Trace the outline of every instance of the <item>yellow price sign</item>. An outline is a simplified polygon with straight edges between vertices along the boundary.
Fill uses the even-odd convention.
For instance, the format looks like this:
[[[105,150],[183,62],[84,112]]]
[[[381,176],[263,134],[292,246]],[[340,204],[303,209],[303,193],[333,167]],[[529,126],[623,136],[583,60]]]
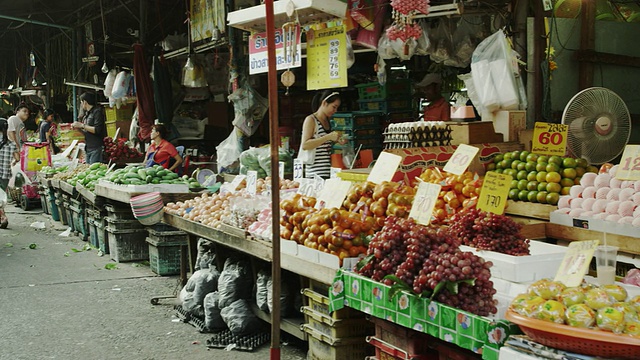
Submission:
[[[451,158],[447,162],[443,169],[445,171],[456,175],[460,175],[464,173],[468,167],[475,157],[479,150],[479,148],[464,144],[460,144],[455,151]]]
[[[425,182],[420,182],[413,202],[409,217],[414,218],[418,224],[427,225],[430,223],[432,213],[439,194],[441,189],[441,185]]]
[[[493,171],[490,171],[486,173],[479,197],[477,207],[478,209],[499,215],[503,214],[506,205],[512,179],[512,176],[504,174],[497,173]]]
[[[580,285],[591,262],[591,260],[599,243],[599,240],[590,240],[588,241],[575,241],[570,243],[554,279],[554,281],[562,282],[566,287],[576,287]]]
[[[640,180],[640,145],[627,145],[622,156],[618,169],[615,176],[619,180]]]
[[[564,156],[566,151],[566,143],[567,139],[568,125],[540,122],[536,122],[535,124],[532,142],[532,146],[531,153],[553,156],[551,155]]]

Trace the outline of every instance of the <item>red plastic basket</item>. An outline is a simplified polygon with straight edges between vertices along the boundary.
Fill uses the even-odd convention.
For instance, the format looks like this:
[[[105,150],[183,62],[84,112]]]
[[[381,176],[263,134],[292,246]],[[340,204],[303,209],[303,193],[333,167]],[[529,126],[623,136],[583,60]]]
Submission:
[[[535,341],[546,346],[586,355],[597,356],[611,358],[640,359],[640,338],[628,335],[616,334],[609,332],[590,329],[572,327],[567,325],[557,324],[520,315],[509,309],[506,313],[506,319],[518,325],[525,334]]]

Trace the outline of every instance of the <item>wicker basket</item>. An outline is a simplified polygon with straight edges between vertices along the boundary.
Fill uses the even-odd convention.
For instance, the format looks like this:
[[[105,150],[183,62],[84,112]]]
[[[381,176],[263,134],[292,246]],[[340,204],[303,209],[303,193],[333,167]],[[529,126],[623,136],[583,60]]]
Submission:
[[[21,195],[22,195],[22,189],[18,187],[19,188],[13,187],[7,187],[9,198],[13,201],[17,203],[19,203]]]
[[[506,319],[518,325],[523,332],[533,340],[543,345],[580,354],[610,358],[640,359],[640,338],[622,334],[620,335],[609,332],[568,326],[531,318],[517,314],[511,310],[506,311]]]

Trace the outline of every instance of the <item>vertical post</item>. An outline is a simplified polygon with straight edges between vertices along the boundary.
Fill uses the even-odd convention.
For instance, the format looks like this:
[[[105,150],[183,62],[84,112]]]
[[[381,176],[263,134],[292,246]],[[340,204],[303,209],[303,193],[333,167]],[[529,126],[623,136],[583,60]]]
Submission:
[[[527,76],[528,81],[533,81],[534,85],[533,98],[534,98],[533,105],[534,108],[532,112],[534,121],[543,121],[537,119],[542,119],[543,89],[543,82],[541,68],[542,61],[543,61],[547,43],[546,38],[543,34],[545,34],[545,30],[544,19],[545,15],[542,3],[542,1],[533,1],[534,22],[533,27],[534,40],[533,47],[533,63],[528,65],[531,77]]]
[[[582,1],[580,21],[581,19],[581,26],[580,51],[583,52],[587,50],[595,50],[595,24],[596,6],[594,1],[590,0],[580,0]],[[594,74],[594,63],[587,61],[581,61],[579,65],[579,79],[578,90],[582,90],[589,87],[593,86]]]
[[[72,66],[72,74],[75,76],[77,73],[77,37],[78,32],[74,29],[71,34],[72,42],[71,52]],[[76,86],[72,86],[72,99],[71,103],[73,104],[73,121],[77,121],[78,117],[78,111],[77,104],[78,106],[77,97],[77,90]],[[74,77],[72,80],[76,80]]]
[[[277,83],[277,76],[275,52],[275,26],[274,19],[273,0],[265,0],[268,66],[268,79],[269,123],[271,159],[272,229],[272,287],[271,336],[271,343],[270,360],[280,360],[280,304],[281,282],[280,253],[279,195],[279,154],[278,150],[279,146],[279,129]]]

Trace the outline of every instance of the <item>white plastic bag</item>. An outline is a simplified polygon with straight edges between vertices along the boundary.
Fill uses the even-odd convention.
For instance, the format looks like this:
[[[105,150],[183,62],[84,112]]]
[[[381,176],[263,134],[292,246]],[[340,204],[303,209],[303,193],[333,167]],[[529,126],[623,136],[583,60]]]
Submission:
[[[111,97],[115,99],[122,98],[126,96],[129,90],[130,78],[131,75],[125,71],[120,71],[115,78],[115,81],[111,93]]]
[[[222,168],[227,167],[232,164],[239,159],[242,149],[239,141],[238,130],[234,127],[230,135],[222,142],[216,147],[217,161],[219,167]]]
[[[104,91],[103,92],[105,97],[109,98],[112,94],[113,87],[115,83],[116,75],[116,71],[115,69],[111,69],[107,75],[107,76],[104,83],[105,87]]]
[[[228,100],[233,102],[235,117],[232,124],[248,136],[254,135],[268,108],[268,101],[254,90],[246,81],[241,87],[228,96]]]

